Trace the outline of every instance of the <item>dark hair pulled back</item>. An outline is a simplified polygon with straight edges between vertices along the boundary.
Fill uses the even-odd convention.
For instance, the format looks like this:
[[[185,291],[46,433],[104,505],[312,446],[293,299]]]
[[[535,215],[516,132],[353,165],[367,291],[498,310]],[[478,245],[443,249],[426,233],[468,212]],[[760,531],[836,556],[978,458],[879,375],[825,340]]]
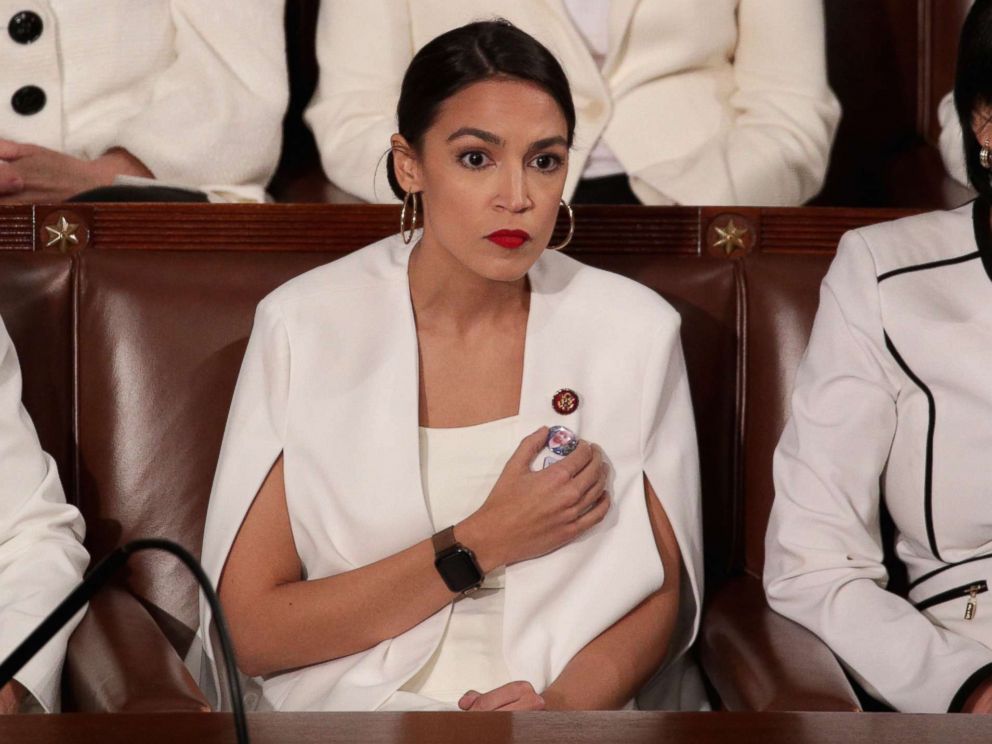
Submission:
[[[505,77],[534,83],[546,91],[558,104],[567,122],[569,147],[573,140],[576,116],[567,78],[560,64],[547,48],[530,35],[503,19],[470,23],[440,35],[419,50],[410,63],[403,80],[397,109],[398,131],[415,149],[421,145],[423,136],[434,122],[441,106],[447,99],[472,84],[494,78]],[[401,201],[405,195],[395,176],[392,150],[387,157],[387,177],[394,193]]]
[[[974,189],[986,200],[992,202],[992,172],[981,167],[980,154],[982,144],[974,134],[973,117],[977,107],[992,104],[992,0],[976,0],[967,17],[962,30],[958,56],[954,96],[955,104],[963,134],[965,161],[969,180]]]

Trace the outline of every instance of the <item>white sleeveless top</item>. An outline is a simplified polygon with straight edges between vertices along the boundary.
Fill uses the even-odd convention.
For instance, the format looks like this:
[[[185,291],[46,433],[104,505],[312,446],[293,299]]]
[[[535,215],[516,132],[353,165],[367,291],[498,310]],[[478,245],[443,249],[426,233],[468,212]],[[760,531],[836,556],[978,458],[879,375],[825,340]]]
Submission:
[[[481,588],[468,596],[456,599],[441,643],[426,664],[379,709],[425,709],[436,703],[453,706],[470,688],[484,693],[513,680],[503,656],[504,569],[500,568],[487,576]],[[439,531],[464,519],[482,505],[518,444],[515,416],[474,426],[442,429],[420,428],[420,455],[423,489],[435,531]]]

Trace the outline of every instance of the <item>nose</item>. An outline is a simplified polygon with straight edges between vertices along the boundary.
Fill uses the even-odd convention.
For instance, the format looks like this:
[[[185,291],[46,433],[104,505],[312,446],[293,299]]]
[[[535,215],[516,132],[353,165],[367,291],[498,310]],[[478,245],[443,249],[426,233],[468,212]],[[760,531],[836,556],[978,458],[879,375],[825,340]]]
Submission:
[[[529,186],[526,172],[523,167],[507,167],[502,171],[499,188],[498,206],[514,213],[525,212],[533,206],[529,191]]]

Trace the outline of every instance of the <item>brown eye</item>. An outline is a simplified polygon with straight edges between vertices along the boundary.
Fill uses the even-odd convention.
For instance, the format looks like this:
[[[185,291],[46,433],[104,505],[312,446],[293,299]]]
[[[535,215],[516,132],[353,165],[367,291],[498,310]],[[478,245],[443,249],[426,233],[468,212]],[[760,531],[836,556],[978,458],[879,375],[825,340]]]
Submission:
[[[488,161],[486,154],[480,151],[470,151],[461,155],[459,159],[462,165],[471,169],[479,169],[487,165]]]
[[[557,156],[550,154],[542,154],[532,159],[531,164],[540,171],[549,173],[555,171],[561,165],[561,160]]]

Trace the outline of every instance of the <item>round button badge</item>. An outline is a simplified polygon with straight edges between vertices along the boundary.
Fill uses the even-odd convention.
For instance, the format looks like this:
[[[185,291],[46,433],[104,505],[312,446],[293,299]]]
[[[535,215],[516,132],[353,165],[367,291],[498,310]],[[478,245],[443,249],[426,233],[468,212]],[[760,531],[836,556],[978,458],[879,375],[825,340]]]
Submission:
[[[560,457],[565,457],[575,450],[579,442],[578,436],[568,428],[561,426],[554,426],[549,428],[546,446],[551,452]]]

